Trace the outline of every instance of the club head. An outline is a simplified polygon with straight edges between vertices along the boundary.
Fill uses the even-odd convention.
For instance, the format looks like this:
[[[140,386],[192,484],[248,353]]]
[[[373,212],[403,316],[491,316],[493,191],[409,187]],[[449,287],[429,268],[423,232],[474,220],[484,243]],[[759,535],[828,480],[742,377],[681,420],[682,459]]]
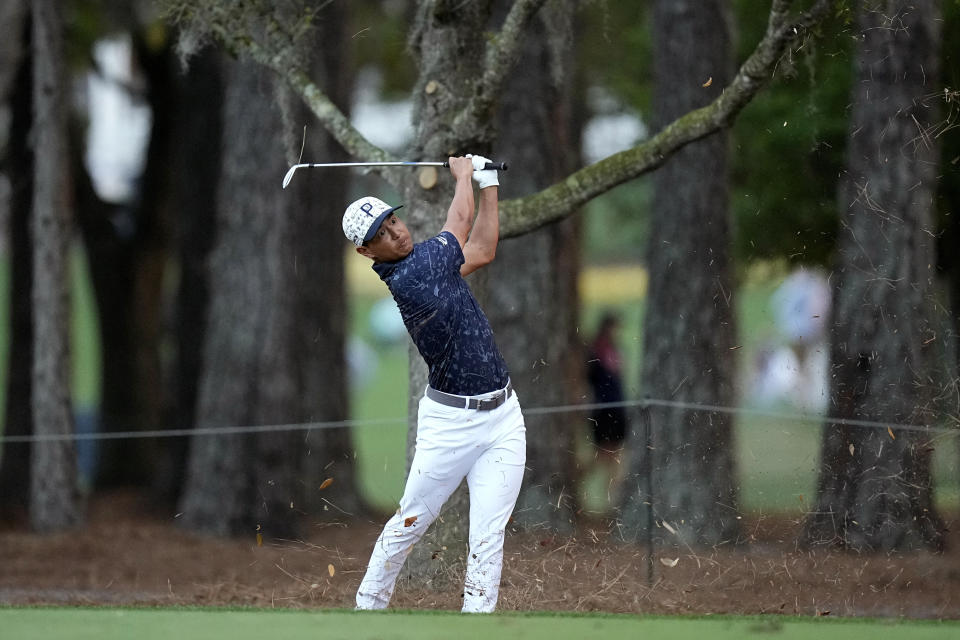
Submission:
[[[284,189],[286,188],[292,179],[293,175],[298,168],[303,165],[296,164],[290,167],[290,168],[283,178],[282,187]]]

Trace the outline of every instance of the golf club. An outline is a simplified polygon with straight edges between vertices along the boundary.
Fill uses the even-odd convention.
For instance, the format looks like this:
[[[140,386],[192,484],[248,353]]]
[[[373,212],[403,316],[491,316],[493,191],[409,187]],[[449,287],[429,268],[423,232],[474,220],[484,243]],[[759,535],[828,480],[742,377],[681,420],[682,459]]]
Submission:
[[[304,168],[358,167],[385,166],[404,166],[411,167],[424,166],[447,167],[449,162],[427,162],[405,161],[394,161],[390,162],[353,162],[331,163],[306,163],[296,164],[290,167],[283,179],[282,186],[285,190],[297,169]],[[489,169],[505,171],[508,169],[507,163],[499,162],[488,162],[483,169]]]

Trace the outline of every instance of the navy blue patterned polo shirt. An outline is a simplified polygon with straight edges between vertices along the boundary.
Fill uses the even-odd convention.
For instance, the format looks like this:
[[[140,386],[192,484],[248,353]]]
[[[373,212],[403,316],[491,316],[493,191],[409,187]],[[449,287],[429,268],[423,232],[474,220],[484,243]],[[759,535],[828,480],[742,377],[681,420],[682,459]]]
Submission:
[[[459,271],[465,259],[456,237],[447,230],[439,235],[416,245],[408,256],[396,262],[375,263],[373,269],[387,285],[397,304],[406,327],[429,369],[429,385],[435,389],[457,395],[478,395],[505,387],[508,381],[508,370],[495,342],[489,322]]]

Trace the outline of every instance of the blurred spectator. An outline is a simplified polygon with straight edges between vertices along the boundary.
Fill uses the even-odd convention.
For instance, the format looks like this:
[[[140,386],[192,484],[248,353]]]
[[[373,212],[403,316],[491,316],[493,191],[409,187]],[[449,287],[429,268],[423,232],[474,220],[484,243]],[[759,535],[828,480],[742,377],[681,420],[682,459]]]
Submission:
[[[621,357],[616,344],[616,336],[619,325],[618,316],[607,312],[601,319],[597,333],[589,347],[587,366],[587,378],[593,392],[593,399],[596,404],[611,403],[619,403],[624,401]],[[624,406],[596,408],[592,415],[592,435],[596,450],[596,460],[610,476],[610,493],[617,494],[622,477],[621,455],[627,428],[627,415]]]
[[[826,330],[831,301],[831,293],[826,277],[817,269],[800,268],[789,275],[771,296],[771,304],[780,338],[780,345],[769,345],[761,351],[755,388],[763,401],[770,401],[779,396],[803,411],[824,412],[827,404],[827,376],[828,359]]]
[[[803,361],[805,353],[812,345],[819,345],[824,341],[827,316],[831,302],[829,286],[823,274],[816,270],[801,268],[789,275],[772,295],[772,301],[779,329],[787,341],[797,353],[799,359]]]

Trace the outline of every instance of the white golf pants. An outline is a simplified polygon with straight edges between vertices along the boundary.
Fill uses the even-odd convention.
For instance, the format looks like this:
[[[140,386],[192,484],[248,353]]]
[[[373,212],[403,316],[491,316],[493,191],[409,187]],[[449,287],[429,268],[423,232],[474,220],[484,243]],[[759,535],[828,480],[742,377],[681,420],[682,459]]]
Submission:
[[[489,411],[448,407],[425,396],[419,402],[416,450],[399,509],[386,524],[376,543],[356,597],[357,609],[383,609],[389,604],[399,572],[409,552],[437,516],[444,503],[466,476],[468,484],[470,504],[469,521],[469,545],[462,612],[493,612],[497,602],[502,566],[504,530],[514,508],[521,484],[526,456],[525,428],[517,395],[513,392],[503,405]],[[476,397],[481,399],[492,396],[494,392]]]

